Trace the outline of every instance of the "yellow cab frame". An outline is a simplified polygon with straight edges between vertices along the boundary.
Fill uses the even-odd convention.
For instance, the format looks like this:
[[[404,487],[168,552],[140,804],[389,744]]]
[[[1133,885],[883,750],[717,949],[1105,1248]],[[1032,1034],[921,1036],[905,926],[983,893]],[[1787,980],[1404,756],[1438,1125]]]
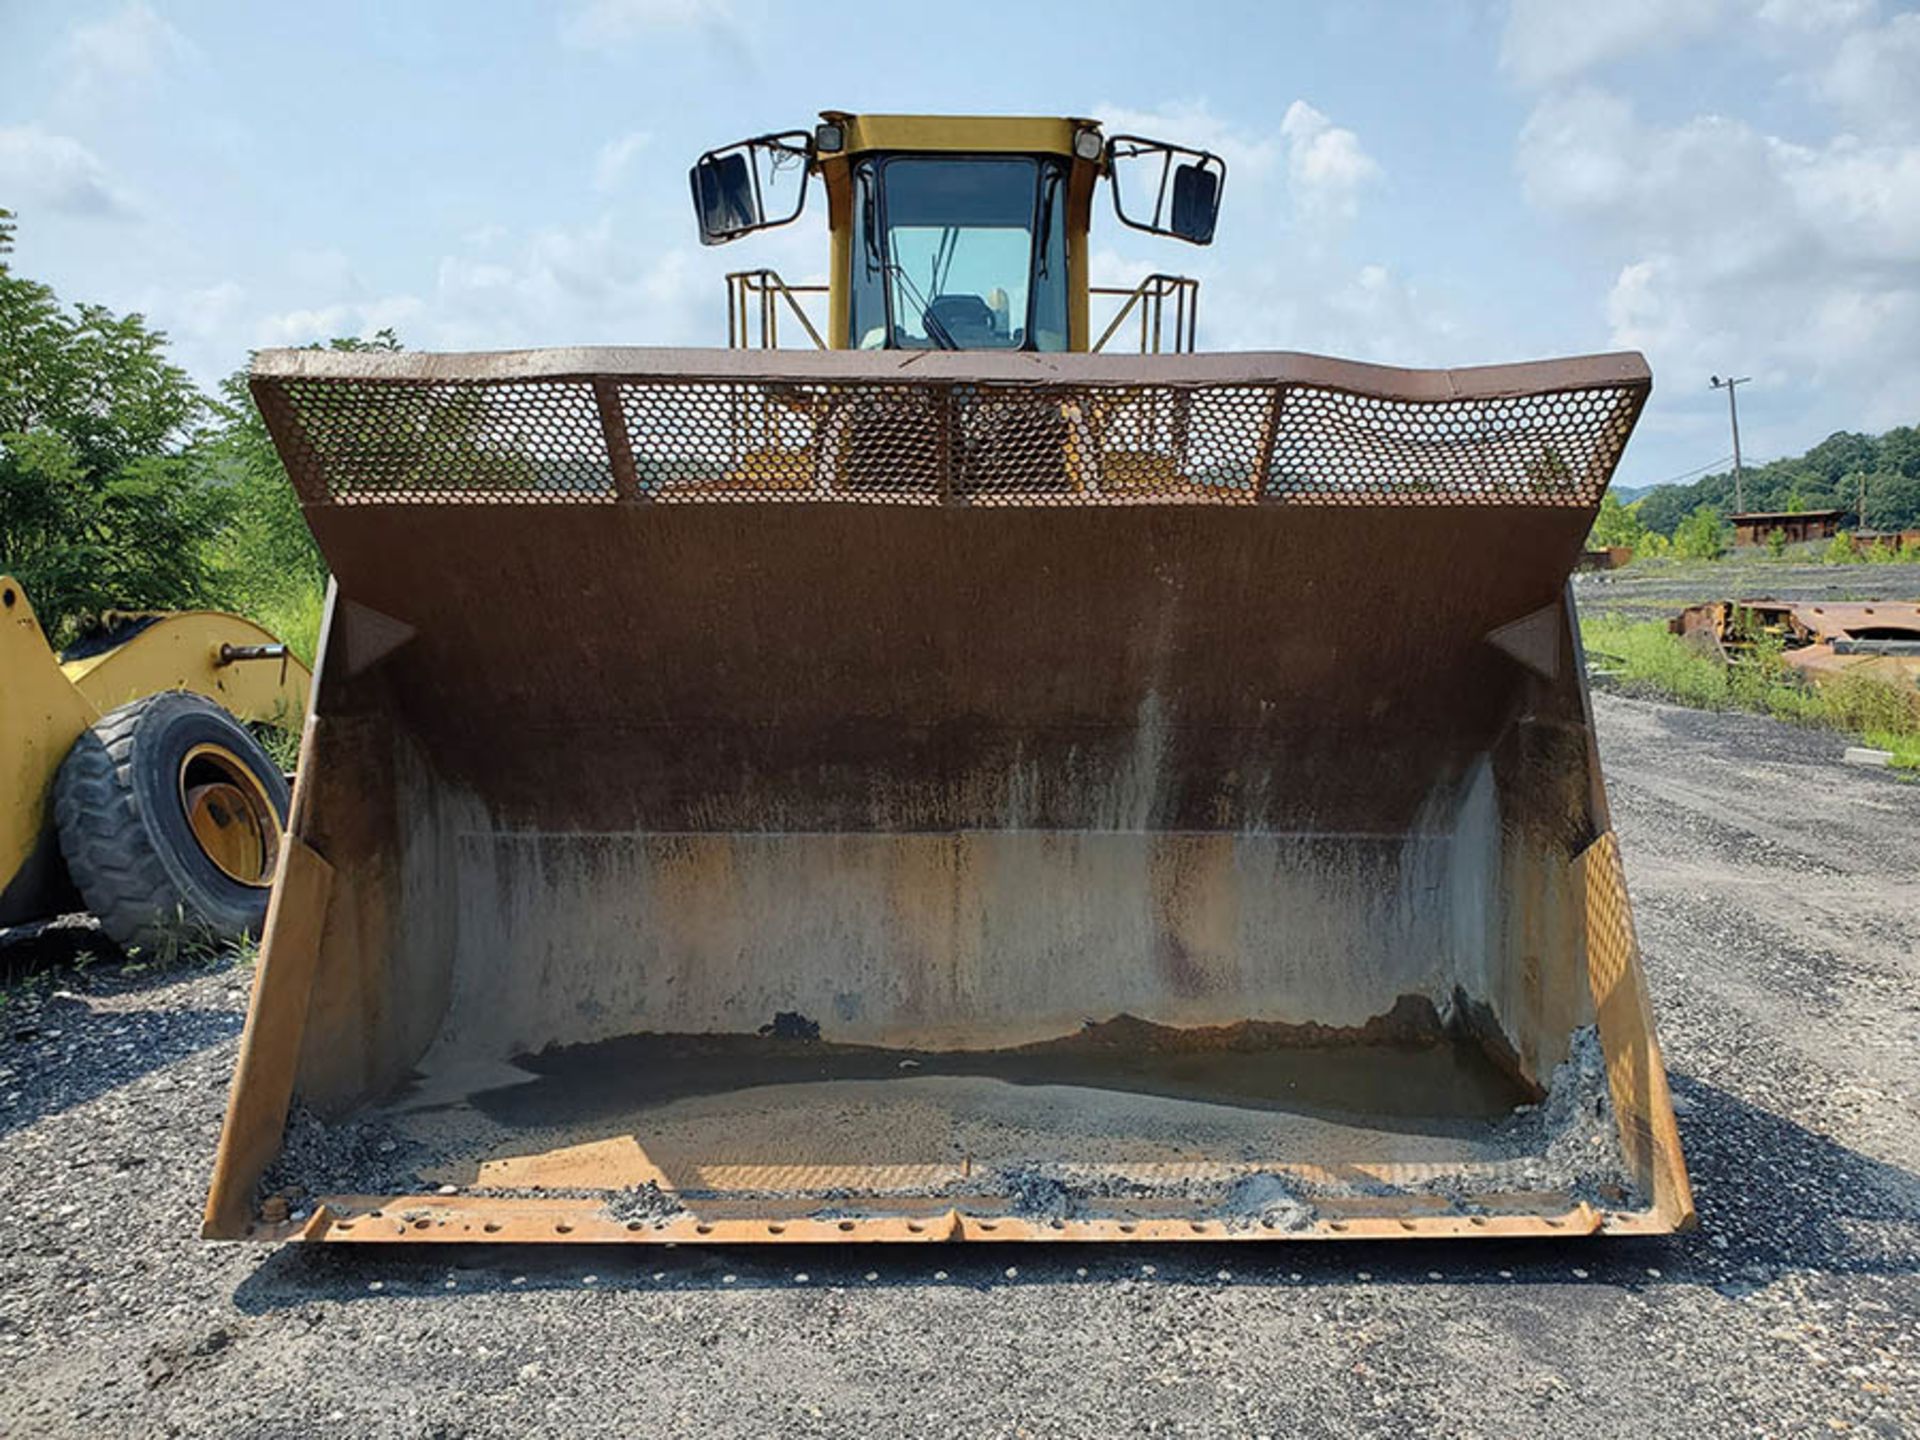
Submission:
[[[855,252],[854,163],[868,156],[921,155],[1019,156],[1053,159],[1066,165],[1066,286],[1068,329],[1064,350],[1081,353],[1101,348],[1091,322],[1088,240],[1096,186],[1103,177],[1113,182],[1116,213],[1124,225],[1200,245],[1210,243],[1225,175],[1224,160],[1210,153],[1132,136],[1105,137],[1098,121],[1080,117],[866,115],[824,110],[815,131],[768,134],[709,152],[694,165],[690,179],[704,244],[717,245],[794,221],[805,207],[806,180],[817,174],[826,188],[831,255],[825,340],[801,312],[801,318],[817,344],[836,350],[857,348],[851,321]],[[790,213],[768,214],[764,182],[769,165],[788,165],[804,157],[805,175]],[[767,270],[729,277],[736,282],[750,278],[770,310],[779,296],[798,311],[792,293],[820,287],[788,286]],[[1197,288],[1191,279],[1154,275],[1140,286],[1145,298],[1167,287]],[[1192,349],[1190,305],[1177,321],[1174,348]],[[730,343],[743,343],[744,323],[730,324]],[[1139,178],[1123,192],[1119,176],[1124,169]]]

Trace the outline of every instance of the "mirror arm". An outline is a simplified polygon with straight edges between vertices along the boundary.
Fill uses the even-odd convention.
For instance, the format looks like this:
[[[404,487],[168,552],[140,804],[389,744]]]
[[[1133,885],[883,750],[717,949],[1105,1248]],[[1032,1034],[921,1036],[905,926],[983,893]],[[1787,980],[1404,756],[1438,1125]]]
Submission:
[[[794,222],[804,210],[815,161],[815,143],[811,133],[794,131],[761,135],[707,152],[696,163],[693,170],[693,188],[703,245],[723,245],[748,234]],[[716,177],[710,182],[713,195],[723,194],[718,185],[718,163],[724,156],[744,160],[755,217],[748,223],[715,230],[708,227],[710,207],[706,204],[710,187],[702,185],[702,177]],[[766,192],[759,167],[762,155],[777,167],[783,157],[796,157],[803,166],[793,214],[770,220],[766,215]]]

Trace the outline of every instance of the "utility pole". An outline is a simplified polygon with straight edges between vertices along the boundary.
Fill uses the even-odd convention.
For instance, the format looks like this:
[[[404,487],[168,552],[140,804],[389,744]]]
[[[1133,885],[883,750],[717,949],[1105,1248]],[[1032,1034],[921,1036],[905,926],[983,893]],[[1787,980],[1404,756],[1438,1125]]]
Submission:
[[[1752,377],[1722,378],[1716,375],[1710,377],[1711,386],[1716,389],[1724,388],[1727,392],[1732,433],[1734,473],[1736,489],[1736,513],[1745,511],[1743,477],[1735,396],[1735,387],[1741,383],[1748,383]]]

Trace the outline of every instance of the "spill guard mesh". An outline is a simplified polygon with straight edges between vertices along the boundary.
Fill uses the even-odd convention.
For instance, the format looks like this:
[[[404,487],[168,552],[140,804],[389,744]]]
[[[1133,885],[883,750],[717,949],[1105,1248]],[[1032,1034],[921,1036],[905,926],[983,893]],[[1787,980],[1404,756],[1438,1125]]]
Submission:
[[[689,379],[626,375],[467,379],[256,373],[253,387],[307,504],[422,502],[714,503],[799,501],[900,504],[1107,505],[1137,503],[1384,505],[1538,504],[1583,507],[1597,504],[1646,397],[1645,379],[1547,386],[1534,393],[1406,399],[1284,379],[1204,384],[1108,383],[1039,384],[947,379]]]

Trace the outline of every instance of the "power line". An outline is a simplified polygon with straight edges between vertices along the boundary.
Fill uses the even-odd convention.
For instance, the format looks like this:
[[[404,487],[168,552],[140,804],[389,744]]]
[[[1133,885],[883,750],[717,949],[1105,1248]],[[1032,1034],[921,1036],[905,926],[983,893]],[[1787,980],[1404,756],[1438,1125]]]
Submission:
[[[1663,485],[1672,484],[1704,474],[1728,463],[1733,457],[1729,454],[1699,467],[1641,487],[1641,489],[1651,489]]]

